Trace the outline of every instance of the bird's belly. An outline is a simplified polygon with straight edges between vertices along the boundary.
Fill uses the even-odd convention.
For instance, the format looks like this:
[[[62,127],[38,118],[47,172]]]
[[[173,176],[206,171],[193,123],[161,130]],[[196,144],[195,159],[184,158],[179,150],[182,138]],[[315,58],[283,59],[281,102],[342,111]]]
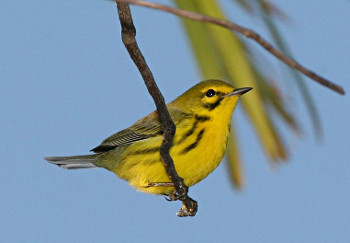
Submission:
[[[170,152],[170,154],[173,159],[177,173],[183,178],[186,185],[191,186],[199,182],[209,175],[220,163],[225,152],[227,137],[227,131],[220,132],[215,129],[210,130],[202,128],[197,130],[193,137],[187,141],[177,144],[176,138]],[[152,148],[139,149],[139,144],[137,152],[133,151],[132,145],[124,152],[127,154],[124,158],[113,171],[120,177],[128,181],[130,185],[143,192],[155,194],[168,194],[174,191],[174,187],[164,186],[149,186],[150,183],[165,182],[171,182],[166,172],[160,157],[159,151],[154,150],[155,147],[160,146],[162,139],[158,141],[154,141]]]
[[[175,163],[178,174],[183,177],[186,185],[191,186],[199,182],[208,176],[220,163],[224,155],[226,147],[226,135],[215,134],[211,134],[210,131],[205,131],[202,138],[194,149],[187,151],[193,143],[188,145],[184,148],[180,146],[179,148],[175,148],[173,153],[177,154]]]

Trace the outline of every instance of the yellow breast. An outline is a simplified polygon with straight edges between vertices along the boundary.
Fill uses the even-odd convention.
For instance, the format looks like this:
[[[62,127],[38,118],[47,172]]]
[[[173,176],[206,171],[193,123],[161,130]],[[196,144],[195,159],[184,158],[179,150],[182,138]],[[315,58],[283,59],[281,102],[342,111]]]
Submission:
[[[199,182],[209,175],[220,163],[225,153],[229,121],[225,120],[217,121],[215,117],[203,116],[195,116],[191,119],[188,119],[180,124],[177,128],[170,154],[173,159],[178,174],[183,178],[186,185],[191,186]],[[148,193],[159,194],[166,194],[170,193],[175,189],[172,187],[148,187],[149,183],[162,182],[170,182],[169,178],[161,161],[159,150],[162,140],[162,136],[156,136],[130,145],[123,153],[121,161],[117,165],[114,171],[118,176],[126,180],[137,189]]]

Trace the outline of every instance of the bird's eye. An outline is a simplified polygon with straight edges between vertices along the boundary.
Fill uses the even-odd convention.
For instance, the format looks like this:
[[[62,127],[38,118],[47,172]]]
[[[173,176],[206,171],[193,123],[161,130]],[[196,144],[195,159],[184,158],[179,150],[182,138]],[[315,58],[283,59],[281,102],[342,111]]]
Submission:
[[[209,89],[209,91],[208,89],[205,95],[208,97],[211,97],[215,95],[216,93],[213,89]]]

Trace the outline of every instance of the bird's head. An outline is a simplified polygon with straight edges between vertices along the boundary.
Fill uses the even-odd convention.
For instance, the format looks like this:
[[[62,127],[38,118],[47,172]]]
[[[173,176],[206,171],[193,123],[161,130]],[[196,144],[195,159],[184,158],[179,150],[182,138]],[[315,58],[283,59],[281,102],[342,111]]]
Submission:
[[[172,105],[176,106],[176,107],[185,111],[190,111],[196,114],[201,115],[207,115],[226,114],[231,115],[239,97],[253,88],[248,87],[242,88],[235,88],[231,85],[223,81],[219,80],[206,80],[197,84],[188,90],[172,102]]]

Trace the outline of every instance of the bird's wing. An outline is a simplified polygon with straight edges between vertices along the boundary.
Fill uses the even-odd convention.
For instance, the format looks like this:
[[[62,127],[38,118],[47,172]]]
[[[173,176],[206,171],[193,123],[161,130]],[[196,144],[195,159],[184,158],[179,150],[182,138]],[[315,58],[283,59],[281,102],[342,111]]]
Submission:
[[[164,133],[161,125],[159,121],[158,114],[157,112],[153,112],[145,117],[139,120],[134,124],[128,128],[120,131],[109,137],[104,140],[100,145],[90,151],[97,153],[101,153],[109,151],[114,149],[119,146],[128,145],[141,140],[156,136],[160,136]],[[169,110],[173,117],[177,117],[181,116],[186,117],[186,113],[176,110]]]

